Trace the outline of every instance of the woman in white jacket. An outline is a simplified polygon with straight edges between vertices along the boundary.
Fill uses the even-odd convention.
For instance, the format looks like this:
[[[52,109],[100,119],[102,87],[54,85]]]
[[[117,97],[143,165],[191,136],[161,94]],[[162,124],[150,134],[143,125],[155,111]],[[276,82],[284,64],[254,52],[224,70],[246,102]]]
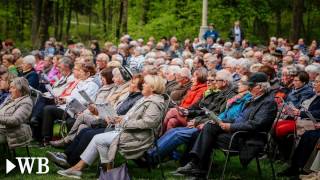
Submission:
[[[49,105],[44,108],[43,113],[41,127],[41,134],[43,141],[44,145],[46,145],[51,138],[52,137],[54,120],[61,119],[63,118],[64,114],[65,114],[69,117],[71,117],[65,113],[64,112],[64,109],[67,103],[74,99],[78,100],[80,103],[85,104],[87,103],[85,99],[80,95],[79,91],[85,91],[91,99],[94,99],[97,93],[99,88],[97,84],[94,82],[94,78],[93,77],[96,73],[94,64],[90,63],[84,63],[81,67],[79,71],[80,75],[80,81],[68,97],[61,99],[61,97],[58,101],[59,106],[53,105]]]

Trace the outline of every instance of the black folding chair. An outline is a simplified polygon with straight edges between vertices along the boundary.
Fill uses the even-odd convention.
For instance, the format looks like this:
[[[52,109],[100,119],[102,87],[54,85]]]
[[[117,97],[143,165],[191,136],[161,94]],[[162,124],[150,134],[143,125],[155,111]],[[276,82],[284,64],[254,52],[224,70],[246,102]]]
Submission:
[[[252,133],[245,131],[238,131],[233,134],[231,138],[227,149],[222,148],[218,148],[225,153],[225,160],[223,170],[220,178],[223,179],[225,178],[225,174],[228,164],[228,163],[230,160],[230,156],[234,156],[239,155],[239,151],[237,150],[231,149],[236,137],[247,135],[252,135]],[[270,151],[269,143],[267,142],[268,140],[268,134],[264,132],[258,132],[254,134],[257,135],[258,135],[266,139],[266,147],[260,152],[259,152],[255,158],[257,166],[257,170],[260,176],[262,175],[261,171],[259,159],[261,157],[266,154],[269,161],[272,171],[273,179],[275,179],[275,173],[272,159],[269,155]]]

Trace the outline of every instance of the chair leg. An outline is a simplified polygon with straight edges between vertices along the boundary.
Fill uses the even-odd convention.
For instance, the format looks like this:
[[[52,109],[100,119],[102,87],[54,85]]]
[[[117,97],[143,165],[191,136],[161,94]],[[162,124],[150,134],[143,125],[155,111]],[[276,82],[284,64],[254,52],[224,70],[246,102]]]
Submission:
[[[210,157],[210,159],[208,171],[206,177],[206,179],[209,179],[210,174],[212,167],[212,166],[214,159],[214,153],[212,153],[212,157]]]
[[[270,158],[269,157],[269,162],[271,167],[273,179],[274,180],[276,179],[275,170],[274,169],[273,160]]]
[[[156,152],[157,156],[156,154],[158,160],[161,172],[162,179],[165,180],[165,177],[162,165],[161,159],[159,153],[159,151],[157,143],[154,143],[157,145],[155,145],[157,153]]]
[[[227,165],[230,159],[230,153],[228,150],[226,157],[226,158],[223,169],[222,174],[220,179],[223,180],[224,180],[225,176],[225,172],[227,167]]]
[[[28,145],[26,145],[26,149],[28,157],[30,157],[31,159],[31,157]]]
[[[12,153],[13,157],[12,155],[12,159],[13,161],[16,157],[16,150],[14,149],[12,149]]]
[[[262,175],[261,170],[259,159],[257,156],[256,159],[257,168],[259,176],[261,176]]]

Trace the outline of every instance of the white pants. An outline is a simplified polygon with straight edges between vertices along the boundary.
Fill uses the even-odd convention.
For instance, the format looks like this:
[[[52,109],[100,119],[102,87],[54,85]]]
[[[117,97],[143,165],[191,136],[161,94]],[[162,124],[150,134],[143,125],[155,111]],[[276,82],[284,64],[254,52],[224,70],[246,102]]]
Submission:
[[[109,146],[110,146],[113,140],[119,133],[119,131],[112,131],[104,133],[95,135],[85,150],[81,155],[80,157],[86,164],[91,165],[100,154],[100,157],[101,163],[106,163],[108,159],[107,155],[108,155]]]

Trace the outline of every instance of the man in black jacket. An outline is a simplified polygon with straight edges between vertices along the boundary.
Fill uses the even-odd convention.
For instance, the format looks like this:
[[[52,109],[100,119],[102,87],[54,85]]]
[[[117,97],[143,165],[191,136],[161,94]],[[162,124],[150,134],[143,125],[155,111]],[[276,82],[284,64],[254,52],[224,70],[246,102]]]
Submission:
[[[232,136],[232,134],[238,131],[261,132],[268,132],[270,129],[276,116],[277,110],[276,102],[274,100],[274,96],[267,91],[270,87],[268,80],[267,75],[259,72],[252,75],[247,82],[250,87],[250,91],[253,97],[252,101],[249,102],[236,120],[232,123],[207,123],[197,139],[190,153],[192,158],[192,160],[186,165],[177,169],[177,173],[195,176],[205,176],[210,162],[210,156],[214,147],[218,147],[227,148]],[[235,139],[233,145],[232,149],[241,151],[240,146],[240,139]]]

